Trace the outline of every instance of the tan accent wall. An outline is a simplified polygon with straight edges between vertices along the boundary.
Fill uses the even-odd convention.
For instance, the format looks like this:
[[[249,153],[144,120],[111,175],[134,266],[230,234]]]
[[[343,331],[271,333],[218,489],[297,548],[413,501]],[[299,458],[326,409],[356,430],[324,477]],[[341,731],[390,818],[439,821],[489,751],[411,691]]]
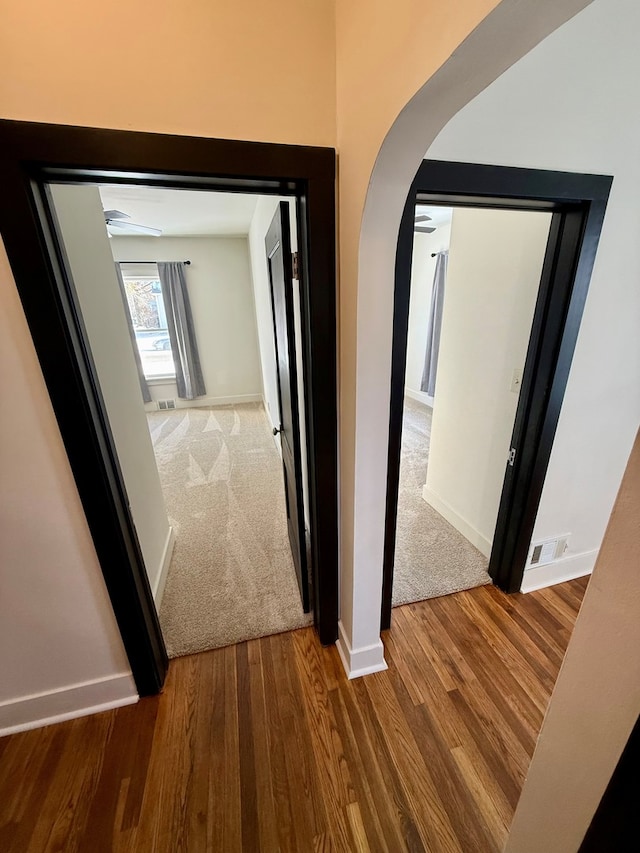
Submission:
[[[551,700],[515,815],[505,853],[576,853],[640,712],[640,493],[640,433],[636,440],[598,557]]]

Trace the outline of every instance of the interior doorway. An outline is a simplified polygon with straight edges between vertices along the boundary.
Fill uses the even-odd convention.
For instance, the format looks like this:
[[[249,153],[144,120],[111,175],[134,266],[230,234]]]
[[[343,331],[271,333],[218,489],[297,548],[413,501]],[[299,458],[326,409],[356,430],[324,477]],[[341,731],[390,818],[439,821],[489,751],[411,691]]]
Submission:
[[[80,186],[50,183],[47,187],[87,339],[93,357],[149,581],[170,658],[311,625],[307,545],[310,529],[300,289],[291,264],[292,245],[297,252],[296,200],[272,196],[119,185]],[[274,269],[273,223],[279,232],[279,269]],[[275,325],[291,338],[277,341]],[[279,377],[282,363],[290,366],[286,377]]]
[[[410,190],[402,219],[396,261],[393,347],[382,613],[382,629],[390,627],[392,605],[454,591],[491,580],[507,592],[519,591],[525,567],[539,552],[531,547],[531,536],[577,335],[611,181],[608,177],[424,160]],[[433,404],[434,434],[429,436],[429,467],[421,495],[432,511],[431,528],[415,511],[407,532],[399,518],[398,509],[410,505],[401,468],[405,383],[414,370],[408,344],[411,328],[412,269],[416,226],[423,233],[430,228],[427,210],[445,207],[456,213],[471,246],[484,216],[503,217],[522,224],[524,215],[537,223],[537,241],[513,242],[513,252],[490,253],[488,260],[481,257],[492,236],[489,230],[464,262],[464,251],[457,255],[456,276],[462,286],[454,286],[448,310],[432,302],[433,313],[449,316],[444,353],[440,339],[426,349],[420,388],[409,396],[409,415],[414,404]],[[497,266],[511,255],[512,269],[505,268],[507,289],[496,288],[498,300],[484,320],[493,326],[493,334],[480,346],[476,316],[484,313],[483,289],[472,284],[485,281],[495,286]],[[453,552],[452,570],[438,579],[438,563],[446,565]],[[442,249],[433,251],[441,271],[447,264]],[[399,567],[399,592],[394,601],[394,572]],[[524,277],[521,262],[527,253],[532,254]],[[434,374],[434,349],[440,369],[440,382]],[[413,466],[418,473],[427,467],[425,458]],[[422,424],[422,433],[433,426]]]
[[[168,660],[150,585],[98,373],[88,340],[64,248],[56,238],[57,226],[47,184],[71,184],[89,188],[107,184],[257,194],[295,199],[299,259],[300,309],[303,378],[308,392],[304,396],[309,494],[310,542],[314,624],[323,643],[333,643],[337,636],[337,450],[335,292],[335,152],[331,149],[230,141],[2,121],[0,131],[5,194],[0,210],[0,226],[8,255],[129,661],[140,696],[157,692],[164,682]]]
[[[508,454],[551,220],[549,212],[417,205],[415,218],[408,331],[393,598],[394,605],[448,594],[491,582],[488,568],[502,488],[504,462]]]

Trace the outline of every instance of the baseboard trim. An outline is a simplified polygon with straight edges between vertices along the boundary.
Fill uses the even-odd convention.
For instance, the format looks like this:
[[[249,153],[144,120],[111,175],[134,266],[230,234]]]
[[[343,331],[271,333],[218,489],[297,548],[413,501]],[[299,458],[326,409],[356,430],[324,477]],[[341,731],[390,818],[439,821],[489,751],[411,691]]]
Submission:
[[[532,567],[525,570],[521,586],[521,592],[526,593],[530,592],[591,574],[595,565],[598,549],[569,556],[541,566]]]
[[[132,675],[129,672],[108,677],[67,686],[50,691],[0,703],[0,737],[45,726],[56,723],[136,703],[139,699]]]
[[[411,389],[405,387],[404,395],[409,397],[415,401],[424,405],[432,409],[434,405],[434,398],[430,396],[424,392],[415,391]]]
[[[176,409],[204,407],[228,405],[257,402],[261,402],[264,399],[261,393],[253,394],[240,395],[221,397],[202,397],[191,400],[184,400],[180,399],[173,393],[159,398],[162,399],[175,399]],[[145,411],[150,412],[158,411],[156,400],[145,404]]]
[[[168,532],[158,575],[153,592],[153,596],[157,611],[159,611],[164,592],[175,543],[175,530],[170,526]]]
[[[381,640],[374,644],[356,649],[352,649],[348,640],[341,621],[338,622],[338,638],[336,645],[346,674],[349,680],[377,672],[386,670],[388,666],[384,658],[384,647]]]
[[[423,499],[457,530],[488,559],[490,558],[492,543],[478,531],[452,508],[447,502],[442,499],[425,485],[423,486],[422,495]]]

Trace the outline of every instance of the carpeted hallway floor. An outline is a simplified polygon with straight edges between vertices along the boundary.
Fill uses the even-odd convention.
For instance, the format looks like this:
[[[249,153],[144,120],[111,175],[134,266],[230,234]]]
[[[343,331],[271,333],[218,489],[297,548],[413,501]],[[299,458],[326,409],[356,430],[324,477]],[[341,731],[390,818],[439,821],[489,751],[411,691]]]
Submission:
[[[160,621],[170,657],[176,657],[313,624],[311,615],[303,614],[287,536],[282,465],[261,403],[219,407],[202,407],[147,414],[169,518],[177,537],[160,611]]]
[[[407,397],[404,401],[403,427],[393,591],[393,606],[435,597],[490,583],[487,571],[488,560],[422,498],[422,488],[426,480],[432,413],[431,409]]]

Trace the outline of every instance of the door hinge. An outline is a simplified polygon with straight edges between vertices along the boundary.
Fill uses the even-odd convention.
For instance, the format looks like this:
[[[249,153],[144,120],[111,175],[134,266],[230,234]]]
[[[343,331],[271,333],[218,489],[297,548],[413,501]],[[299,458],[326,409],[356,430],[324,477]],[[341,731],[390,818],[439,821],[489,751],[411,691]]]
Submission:
[[[510,466],[513,466],[515,461],[516,453],[516,449],[512,447],[509,452],[507,461]]]
[[[299,280],[299,256],[298,252],[292,252],[292,277],[297,280]]]

